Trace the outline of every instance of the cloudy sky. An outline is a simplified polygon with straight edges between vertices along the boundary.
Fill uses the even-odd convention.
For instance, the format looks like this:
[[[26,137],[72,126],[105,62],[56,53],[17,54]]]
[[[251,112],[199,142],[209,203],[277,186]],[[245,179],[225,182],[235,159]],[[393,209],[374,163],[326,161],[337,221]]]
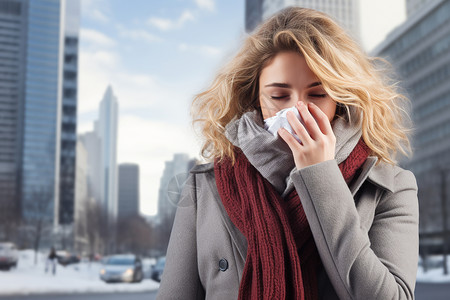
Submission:
[[[199,158],[200,143],[190,127],[189,105],[194,95],[208,86],[219,67],[234,54],[244,38],[244,0],[171,0],[159,1],[137,0],[81,0],[79,83],[78,134],[92,130],[94,121],[98,116],[98,107],[107,86],[111,85],[119,103],[118,162],[138,163],[140,167],[141,213],[149,215],[157,213],[157,201],[159,185],[165,162],[172,159],[174,153],[186,153],[191,157]],[[405,18],[404,0],[384,1],[361,0],[361,17],[362,43],[368,51],[384,38],[385,34]]]

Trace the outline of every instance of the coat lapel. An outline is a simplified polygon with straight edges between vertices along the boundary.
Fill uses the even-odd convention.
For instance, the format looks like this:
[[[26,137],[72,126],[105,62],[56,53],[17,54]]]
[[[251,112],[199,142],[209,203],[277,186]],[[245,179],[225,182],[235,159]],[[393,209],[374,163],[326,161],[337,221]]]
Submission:
[[[349,187],[353,197],[358,191],[366,180],[368,180],[374,184],[389,191],[393,192],[393,180],[394,176],[393,167],[383,164],[375,165],[378,160],[377,156],[369,156],[363,165],[360,173],[356,180],[354,180]],[[207,173],[209,188],[213,193],[215,202],[217,205],[220,213],[220,217],[231,237],[243,261],[246,259],[248,243],[245,237],[233,223],[229,217],[221,200],[215,182],[214,172],[205,172]]]
[[[245,261],[247,252],[247,248],[248,244],[246,238],[234,224],[229,217],[223,204],[217,189],[214,172],[208,172],[207,174],[208,178],[207,182],[209,183],[209,187],[212,191],[214,196],[214,200],[218,207],[220,212],[220,216],[232,239],[243,261]]]

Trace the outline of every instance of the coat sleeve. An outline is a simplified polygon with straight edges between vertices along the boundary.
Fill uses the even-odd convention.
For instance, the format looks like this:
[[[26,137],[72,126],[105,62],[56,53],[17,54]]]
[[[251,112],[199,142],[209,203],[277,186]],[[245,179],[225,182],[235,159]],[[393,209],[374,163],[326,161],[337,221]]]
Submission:
[[[418,232],[418,209],[417,186],[415,178],[412,172],[405,170],[400,171],[395,177],[394,182],[395,189],[393,193],[386,191],[381,197],[377,205],[372,226],[367,234],[363,231],[353,197],[339,169],[336,160],[330,160],[295,171],[291,176],[300,198],[314,237],[322,262],[337,293],[341,299],[414,299],[414,295],[418,258],[419,237]]]
[[[166,258],[166,262],[156,300],[186,299],[205,299],[203,288],[199,278],[197,259],[197,243],[196,232],[197,208],[196,191],[195,174],[190,173],[181,193],[168,246]]]

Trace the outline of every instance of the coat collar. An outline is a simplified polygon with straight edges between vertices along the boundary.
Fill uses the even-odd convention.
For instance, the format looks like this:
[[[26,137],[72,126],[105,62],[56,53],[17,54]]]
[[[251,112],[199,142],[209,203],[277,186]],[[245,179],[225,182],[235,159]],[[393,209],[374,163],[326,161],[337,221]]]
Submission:
[[[394,170],[392,166],[382,162],[377,165],[378,157],[374,156],[369,156],[363,165],[360,174],[356,180],[348,187],[354,197],[364,182],[367,180],[379,187],[380,187],[391,192],[394,190],[393,184],[394,180]]]
[[[382,162],[376,166],[378,159],[376,156],[369,156],[363,165],[360,173],[356,180],[351,185],[349,188],[353,197],[356,194],[366,180],[377,186],[393,193],[394,189],[393,185],[395,173],[394,167]],[[194,166],[190,171],[192,173],[207,173],[208,180],[207,180],[209,187],[212,191],[220,212],[220,216],[232,239],[243,261],[245,261],[246,257],[248,244],[246,238],[232,222],[227,213],[220,198],[215,182],[214,171],[214,164],[212,161],[211,163]]]

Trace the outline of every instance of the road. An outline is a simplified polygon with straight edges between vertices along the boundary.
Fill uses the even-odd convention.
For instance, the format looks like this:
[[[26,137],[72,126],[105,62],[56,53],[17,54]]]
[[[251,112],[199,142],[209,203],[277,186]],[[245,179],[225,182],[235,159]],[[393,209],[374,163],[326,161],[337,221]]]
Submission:
[[[103,294],[85,294],[63,295],[40,295],[20,296],[16,296],[0,297],[1,300],[55,300],[124,300],[122,299],[131,300],[155,300],[156,298],[157,291],[152,292],[140,293],[125,293]]]
[[[65,295],[47,295],[25,296],[16,296],[0,297],[0,300],[6,299],[11,300],[120,300],[124,299],[129,300],[154,300],[156,297],[157,291],[152,292],[142,293],[125,293],[103,294],[87,294]],[[430,299],[437,300],[448,300],[450,293],[450,283],[436,284],[426,283],[417,283],[415,292],[416,300],[426,300]]]

